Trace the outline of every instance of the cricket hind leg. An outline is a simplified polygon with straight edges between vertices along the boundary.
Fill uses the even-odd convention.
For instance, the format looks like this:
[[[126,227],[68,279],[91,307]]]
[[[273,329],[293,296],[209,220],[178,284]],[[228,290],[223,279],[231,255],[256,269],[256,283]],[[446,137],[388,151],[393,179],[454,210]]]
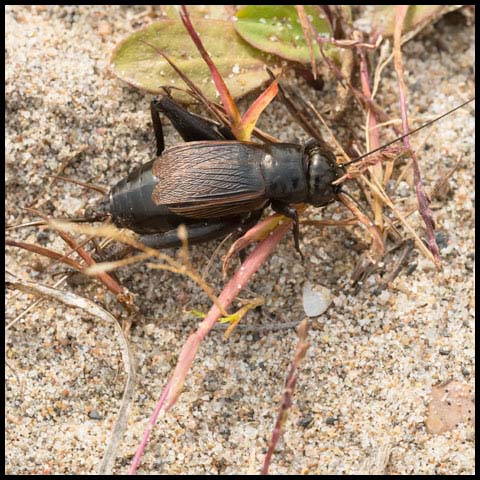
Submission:
[[[164,137],[163,130],[159,114],[161,113],[168,117],[175,128],[185,141],[232,140],[236,140],[230,129],[211,120],[196,115],[189,112],[178,104],[169,95],[164,95],[158,98],[154,98],[151,102],[151,108],[152,122],[154,129],[157,146],[157,156],[161,154],[165,148]]]
[[[188,244],[196,244],[219,238],[232,232],[235,238],[240,237],[254,225],[257,223],[264,210],[262,209],[250,213],[246,215],[220,219],[210,219],[191,224],[185,225],[187,233]],[[140,237],[140,241],[146,245],[153,248],[162,248],[179,247],[182,243],[175,228],[166,232],[144,235]]]
[[[219,238],[236,230],[242,221],[239,217],[228,219],[223,219],[204,221],[187,225],[185,225],[188,244],[196,244]],[[177,230],[175,229],[166,232],[144,235],[140,237],[140,241],[151,248],[168,248],[181,246],[182,242],[178,236]]]
[[[188,244],[196,244],[219,238],[233,232],[240,235],[258,221],[256,214],[243,217],[239,216],[237,217],[200,221],[196,223],[185,225],[187,234]],[[176,229],[172,229],[165,232],[146,234],[140,236],[139,241],[148,247],[157,249],[174,248],[181,246],[182,242],[179,237]],[[119,244],[114,244],[111,248],[104,252],[100,258],[96,256],[95,261],[112,261],[121,259],[133,252],[135,248],[129,245]]]

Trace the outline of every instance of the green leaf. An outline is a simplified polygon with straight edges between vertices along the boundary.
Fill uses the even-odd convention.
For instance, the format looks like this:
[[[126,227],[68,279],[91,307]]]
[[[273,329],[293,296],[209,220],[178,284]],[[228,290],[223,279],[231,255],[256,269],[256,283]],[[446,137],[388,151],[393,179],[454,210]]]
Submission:
[[[205,94],[212,101],[218,100],[218,95],[207,66],[180,20],[170,18],[159,21],[129,36],[115,48],[110,61],[112,71],[122,80],[133,86],[155,94],[161,92],[161,86],[185,87],[183,82],[163,58],[151,45],[166,53],[170,58]],[[261,86],[269,77],[263,66],[269,59],[266,55],[254,49],[237,35],[231,21],[213,19],[195,18],[194,26],[211,57],[224,79],[233,97],[238,98]],[[173,90],[172,94],[176,99],[187,103],[193,100],[187,95]]]
[[[429,24],[434,23],[447,13],[448,13],[461,7],[457,5],[410,5],[404,23],[403,34],[410,32],[414,34]],[[379,5],[374,8],[372,16],[372,32],[376,34],[380,34],[385,37],[393,36],[394,28],[396,6],[386,5]]]
[[[255,47],[263,51],[277,55],[288,60],[295,61],[305,64],[310,63],[310,54],[295,7],[291,5],[276,6],[272,5],[250,5],[239,10],[236,15],[235,29],[245,40]],[[329,24],[318,7],[314,6],[306,6],[305,10],[311,22],[315,28],[322,36],[331,37],[332,33]],[[337,48],[329,44],[324,44],[324,53],[334,60],[338,62],[340,56]],[[316,40],[312,39],[316,59],[322,59]]]

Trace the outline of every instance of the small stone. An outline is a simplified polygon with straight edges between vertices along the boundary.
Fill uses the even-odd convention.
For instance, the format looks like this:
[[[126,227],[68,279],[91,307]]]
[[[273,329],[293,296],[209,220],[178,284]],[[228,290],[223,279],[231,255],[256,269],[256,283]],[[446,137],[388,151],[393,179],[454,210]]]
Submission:
[[[329,289],[321,285],[312,286],[311,284],[307,283],[303,289],[303,307],[307,316],[312,317],[318,316],[325,312],[332,302],[332,295]]]
[[[331,416],[326,419],[326,424],[329,425],[334,425],[338,420],[338,418],[333,416]]]
[[[95,420],[99,420],[103,419],[103,417],[97,410],[93,410],[89,412],[88,415],[89,418]]]
[[[307,414],[297,422],[297,425],[301,427],[307,428],[308,427],[312,424],[313,420],[313,416],[309,414]]]
[[[148,323],[150,324],[146,324],[144,327],[145,334],[149,336],[153,335],[155,333],[156,325],[153,323]]]

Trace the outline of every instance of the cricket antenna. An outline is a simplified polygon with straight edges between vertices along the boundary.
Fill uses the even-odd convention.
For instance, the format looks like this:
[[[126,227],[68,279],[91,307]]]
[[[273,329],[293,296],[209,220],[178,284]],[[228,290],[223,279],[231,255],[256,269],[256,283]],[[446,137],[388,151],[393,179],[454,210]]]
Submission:
[[[475,100],[475,96],[465,102],[450,110],[438,117],[430,121],[429,121],[415,129],[402,135],[391,141],[377,148],[354,159],[348,162],[342,164],[339,166],[344,167],[350,165],[357,162],[366,157],[396,142],[401,140],[407,136],[411,135],[426,127],[459,109],[463,107],[469,103]]]

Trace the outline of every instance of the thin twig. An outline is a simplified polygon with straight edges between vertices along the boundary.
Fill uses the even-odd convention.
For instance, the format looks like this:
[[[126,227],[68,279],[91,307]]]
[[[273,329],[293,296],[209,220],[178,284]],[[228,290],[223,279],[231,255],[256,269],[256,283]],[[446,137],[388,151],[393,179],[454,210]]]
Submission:
[[[293,395],[298,377],[297,369],[305,355],[309,345],[307,341],[307,337],[309,325],[307,319],[304,319],[298,327],[297,331],[299,339],[293,361],[285,383],[285,387],[277,418],[268,447],[263,466],[260,473],[267,476],[273,453],[280,437],[287,418],[288,412],[292,404]]]

